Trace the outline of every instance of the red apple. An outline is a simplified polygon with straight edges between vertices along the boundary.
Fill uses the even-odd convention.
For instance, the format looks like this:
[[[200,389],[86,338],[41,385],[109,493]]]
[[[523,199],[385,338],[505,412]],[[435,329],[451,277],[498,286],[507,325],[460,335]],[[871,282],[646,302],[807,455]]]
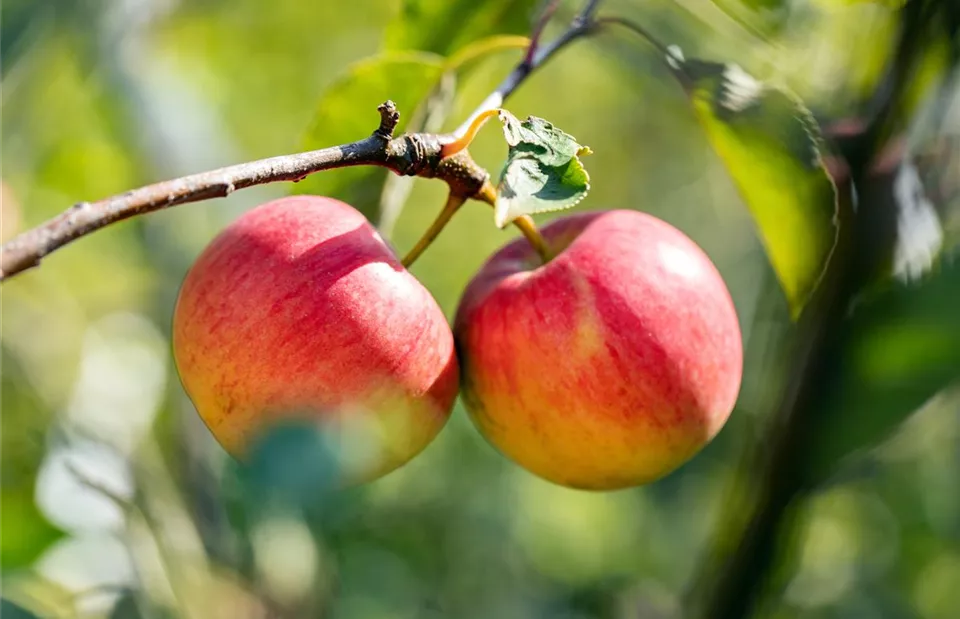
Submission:
[[[541,230],[557,255],[544,265],[527,241],[519,238],[494,254],[466,288],[454,324],[462,375],[461,393],[468,412],[481,433],[506,456],[538,476],[562,485],[584,489],[615,489],[643,484],[661,478],[686,462],[719,432],[733,409],[741,385],[742,341],[737,315],[725,283],[707,255],[691,239],[664,221],[640,212],[617,210],[563,216]]]
[[[370,480],[397,468],[423,450],[446,423],[458,390],[458,369],[452,335],[446,318],[431,295],[404,267],[363,215],[343,202],[323,197],[298,196],[274,200],[245,213],[214,239],[197,260],[183,282],[173,317],[173,344],[176,363],[184,388],[212,433],[226,450],[242,460],[254,438],[277,421],[310,419],[339,441],[346,454],[345,484]]]

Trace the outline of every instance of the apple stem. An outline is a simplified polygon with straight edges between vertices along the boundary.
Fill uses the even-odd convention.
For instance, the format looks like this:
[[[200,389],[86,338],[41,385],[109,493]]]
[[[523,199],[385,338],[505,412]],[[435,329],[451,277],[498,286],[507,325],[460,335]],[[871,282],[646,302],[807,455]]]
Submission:
[[[521,232],[536,251],[544,264],[550,261],[554,256],[552,251],[531,217],[525,215],[516,219],[513,223]]]
[[[527,215],[522,215],[512,222],[520,231],[540,257],[543,264],[548,263],[555,255],[546,240],[540,232],[532,218]],[[487,180],[481,189],[474,198],[482,201],[495,208],[496,204],[497,192],[495,187]]]
[[[451,192],[448,197],[446,203],[438,216],[412,249],[406,255],[401,261],[404,267],[409,268],[417,259],[433,242],[453,216],[466,201],[466,197]]]

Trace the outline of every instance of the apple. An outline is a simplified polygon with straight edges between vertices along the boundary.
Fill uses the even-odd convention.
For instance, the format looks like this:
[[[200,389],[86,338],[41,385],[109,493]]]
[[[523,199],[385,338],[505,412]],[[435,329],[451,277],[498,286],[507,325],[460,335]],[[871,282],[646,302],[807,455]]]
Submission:
[[[184,388],[213,435],[227,451],[241,461],[259,436],[283,421],[315,424],[343,455],[342,479],[345,485],[369,481],[398,468],[425,448],[445,425],[457,394],[459,373],[450,325],[432,296],[401,263],[364,216],[348,204],[329,198],[304,195],[273,200],[241,215],[209,244],[186,275],[174,310],[172,339],[176,365]]]
[[[609,490],[646,484],[668,474],[690,459],[718,433],[730,415],[738,397],[742,372],[742,337],[735,308],[721,275],[703,250],[678,229],[650,215],[630,210],[609,210],[559,217],[541,231],[556,255],[544,265],[527,240],[519,238],[492,255],[465,289],[453,324],[461,371],[461,395],[468,413],[481,434],[503,454],[531,472],[551,482],[578,489]]]

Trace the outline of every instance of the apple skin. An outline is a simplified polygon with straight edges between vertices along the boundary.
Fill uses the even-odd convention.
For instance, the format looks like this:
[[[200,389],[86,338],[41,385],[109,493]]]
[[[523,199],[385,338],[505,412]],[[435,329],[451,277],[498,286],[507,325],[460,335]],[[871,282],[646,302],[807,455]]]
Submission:
[[[243,461],[253,440],[279,421],[316,422],[344,450],[343,486],[369,481],[396,469],[422,451],[446,424],[458,391],[459,373],[452,334],[446,318],[430,293],[408,272],[363,215],[343,202],[314,195],[276,199],[246,212],[226,228],[202,252],[184,280],[174,311],[172,340],[176,364],[184,388],[213,435],[230,454]]]
[[[493,254],[464,291],[453,327],[461,366],[461,395],[468,413],[481,434],[503,454],[531,472],[554,483],[578,489],[611,490],[645,484],[665,476],[690,459],[721,430],[736,403],[742,376],[742,338],[736,311],[722,277],[704,251],[678,229],[648,214],[625,210],[586,212],[559,218],[543,228],[542,233],[557,255],[544,266],[526,239],[519,238]]]

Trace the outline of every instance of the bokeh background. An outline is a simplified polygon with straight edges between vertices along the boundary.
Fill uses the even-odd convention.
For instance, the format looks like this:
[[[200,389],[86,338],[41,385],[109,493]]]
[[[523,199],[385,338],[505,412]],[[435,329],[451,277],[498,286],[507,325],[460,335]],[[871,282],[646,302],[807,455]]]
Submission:
[[[789,368],[782,350],[794,327],[743,200],[661,61],[640,41],[618,32],[573,45],[530,78],[506,105],[516,116],[544,116],[591,147],[592,193],[577,209],[628,208],[651,212],[684,230],[710,254],[726,280],[740,316],[747,355],[741,399],[728,425],[711,445],[679,471],[647,487],[612,493],[579,492],[550,485],[506,461],[476,434],[460,405],[438,439],[408,466],[371,485],[343,494],[323,490],[322,458],[308,435],[275,436],[252,468],[240,470],[217,447],[181,389],[170,350],[170,321],[179,284],[196,255],[225,224],[247,209],[292,190],[288,184],[246,189],[222,200],[183,206],[115,225],[61,250],[2,288],[2,616],[183,617],[504,618],[678,617],[709,573],[707,559],[752,507],[739,490],[752,484],[751,455],[763,441]],[[527,34],[540,3],[531,0],[306,2],[301,0],[4,0],[2,4],[2,233],[4,241],[71,205],[185,173],[364,137],[376,124],[376,104],[394,97],[406,119],[429,84],[379,75],[376,57],[436,60],[494,34]],[[960,614],[960,390],[920,392],[921,410],[902,410],[878,430],[856,391],[846,394],[845,423],[827,438],[851,444],[793,507],[794,523],[780,541],[756,617],[949,619]],[[889,60],[903,2],[823,0],[607,0],[602,11],[629,16],[690,54],[738,63],[759,77],[791,86],[816,112],[842,118],[870,96]],[[466,207],[412,269],[452,318],[462,288],[487,256],[516,233],[495,228],[487,206]],[[471,60],[447,86],[442,128],[456,127],[522,56],[521,49],[502,49]],[[392,200],[411,191],[388,236],[404,252],[438,213],[446,193],[442,183],[419,179],[405,186],[393,180],[387,188]],[[385,172],[327,171],[298,190],[329,192],[370,210],[381,204]],[[918,355],[910,344],[880,333],[866,354],[880,377]],[[476,159],[496,175],[507,148],[492,124],[471,148]],[[932,129],[933,138],[960,136],[960,113]],[[580,3],[564,2],[546,37],[556,34]],[[960,292],[939,299],[942,307],[956,307]],[[804,449],[817,453],[816,433]]]

